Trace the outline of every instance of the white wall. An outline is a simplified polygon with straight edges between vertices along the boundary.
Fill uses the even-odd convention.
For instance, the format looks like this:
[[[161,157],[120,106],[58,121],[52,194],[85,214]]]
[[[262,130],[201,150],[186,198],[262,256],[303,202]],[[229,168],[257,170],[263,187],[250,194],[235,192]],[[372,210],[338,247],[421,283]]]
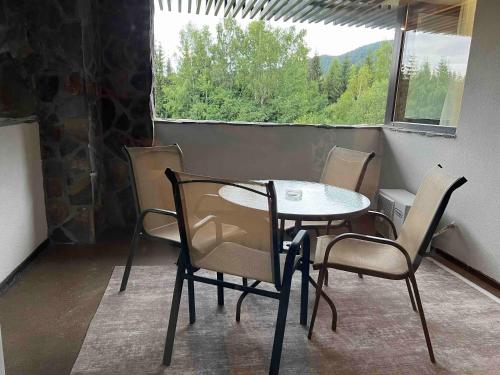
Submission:
[[[0,281],[4,280],[31,252],[47,238],[47,231],[39,139],[38,124],[34,123],[29,123],[0,127]]]
[[[472,40],[461,115],[456,138],[430,137],[417,134],[402,133],[384,129],[385,147],[381,181],[382,187],[403,187],[415,193],[425,172],[434,165],[440,163],[453,174],[464,176],[470,181],[453,195],[447,213],[446,221],[454,220],[458,225],[460,230],[449,234],[436,245],[462,261],[496,280],[500,280],[500,71],[500,25],[498,18],[500,11],[500,1],[486,0],[478,0],[474,30]]]
[[[155,140],[163,144],[178,143],[183,150],[186,170],[193,173],[237,179],[291,179],[315,181],[319,180],[326,156],[334,145],[369,152],[374,151],[377,155],[376,159],[370,163],[361,191],[371,198],[378,187],[382,150],[381,131],[380,127],[326,127],[304,126],[237,125],[206,123],[188,123],[157,121],[155,125]]]

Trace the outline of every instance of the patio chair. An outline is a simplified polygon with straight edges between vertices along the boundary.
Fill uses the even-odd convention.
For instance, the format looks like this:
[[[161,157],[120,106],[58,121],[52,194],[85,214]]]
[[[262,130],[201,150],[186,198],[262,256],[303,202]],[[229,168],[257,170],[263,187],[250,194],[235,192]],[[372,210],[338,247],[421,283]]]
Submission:
[[[176,245],[180,245],[180,237],[176,217],[172,212],[175,208],[171,184],[165,177],[164,172],[167,167],[183,171],[183,157],[181,149],[176,143],[172,145],[148,147],[124,147],[129,163],[130,178],[131,177],[137,217],[135,228],[125,269],[121,284],[120,291],[124,291],[127,286],[129,276],[133,261],[141,236],[145,235],[151,237],[164,240]]]
[[[374,152],[369,153],[347,149],[335,146],[331,150],[328,155],[321,175],[320,182],[331,185],[354,191],[359,192],[368,164],[375,156]],[[328,235],[331,228],[347,227],[352,232],[352,228],[350,220],[346,220],[309,222],[298,222],[286,220],[283,227],[288,231],[300,228],[308,229],[310,228],[315,229],[318,234],[318,228],[326,228]]]
[[[331,185],[354,191],[359,192],[361,186],[369,163],[375,156],[374,152],[367,153],[355,150],[347,149],[335,146],[330,151],[328,155],[321,175],[320,182]],[[326,228],[326,234],[328,235],[331,229],[345,227],[349,232],[353,232],[351,220],[305,222],[286,220],[284,224],[285,231],[295,231],[300,228],[305,229],[314,229],[319,236],[319,229]],[[325,285],[328,285],[328,272],[324,279]],[[362,279],[362,274],[357,275]]]
[[[177,144],[172,145],[149,147],[125,147],[125,151],[129,159],[129,164],[137,215],[137,220],[120,289],[121,292],[126,289],[133,261],[141,237],[145,236],[162,240],[179,247],[181,241],[175,211],[175,206],[171,182],[165,177],[165,168],[174,168],[183,172],[183,153]],[[202,216],[211,211],[213,207],[220,207],[224,203],[213,190],[210,194],[204,194],[202,205],[197,209]],[[224,237],[229,237],[237,234],[233,228],[222,225],[222,232]],[[208,241],[213,240],[210,233],[201,231],[205,235],[204,240]]]
[[[308,281],[309,273],[309,239],[307,231],[299,231],[293,241],[287,254],[280,253],[279,248],[275,189],[272,181],[267,183],[251,182],[237,182],[187,174],[167,169],[166,174],[172,183],[181,237],[181,251],[177,265],[177,272],[171,307],[163,361],[166,366],[170,366],[171,361],[182,290],[184,279],[217,286],[219,306],[224,304],[224,288],[227,288],[272,298],[279,300],[276,326],[269,373],[277,374],[279,369],[292,277],[295,269],[302,269],[302,287],[300,317],[301,324],[307,324]],[[228,202],[219,208],[214,206],[212,212],[203,217],[198,211],[204,195],[214,190],[219,190],[227,187],[249,204],[242,205]],[[222,225],[230,225],[238,228],[240,235],[227,240],[220,235]],[[250,287],[224,280],[224,274],[256,280]],[[190,322],[195,323],[195,304],[194,293],[190,293],[188,297]],[[200,241],[199,234],[202,230],[213,234],[214,241]],[[216,278],[195,274],[200,270],[216,271]],[[256,288],[261,281],[274,285],[274,290]]]
[[[398,236],[394,225],[388,217],[378,212],[369,212],[388,221],[392,228],[395,240],[353,233],[342,234],[336,237],[330,236],[323,236],[318,238],[313,268],[319,270],[315,302],[308,337],[311,339],[326,270],[332,268],[349,272],[359,273],[392,280],[405,280],[413,309],[418,310],[430,358],[434,364],[435,359],[416,280],[415,273],[423,258],[453,192],[468,181],[463,177],[458,178],[448,175],[439,165],[429,171],[425,177],[418,191],[414,202]],[[414,299],[410,283],[413,287]]]

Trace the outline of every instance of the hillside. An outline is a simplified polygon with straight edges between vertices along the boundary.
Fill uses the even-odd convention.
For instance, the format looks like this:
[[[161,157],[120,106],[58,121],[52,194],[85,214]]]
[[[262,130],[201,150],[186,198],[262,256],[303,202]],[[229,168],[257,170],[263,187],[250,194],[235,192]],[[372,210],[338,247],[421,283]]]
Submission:
[[[352,64],[361,64],[370,53],[379,48],[383,41],[380,41],[360,47],[346,53],[337,56],[325,55],[320,55],[320,65],[323,73],[327,72],[329,67],[335,58],[337,60],[342,60],[347,57]]]

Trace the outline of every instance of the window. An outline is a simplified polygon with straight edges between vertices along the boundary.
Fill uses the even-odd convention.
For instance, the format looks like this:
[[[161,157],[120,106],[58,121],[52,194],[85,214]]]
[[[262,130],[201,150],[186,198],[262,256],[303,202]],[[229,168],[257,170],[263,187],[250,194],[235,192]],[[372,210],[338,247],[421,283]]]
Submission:
[[[459,119],[466,71],[475,10],[476,0],[466,0],[454,5],[421,3],[407,7],[406,23],[402,36],[402,49],[399,68],[393,116],[393,121],[400,123],[414,123],[435,126],[456,127]],[[446,128],[438,128],[438,132]]]
[[[224,2],[216,2],[222,6],[217,17],[204,9],[210,2],[196,2],[201,6],[200,14],[189,13],[186,7],[178,11],[176,2],[171,2],[171,11],[155,9],[155,111],[158,119],[178,119],[301,124],[384,124],[393,45],[394,29],[372,29],[361,27],[335,26],[331,24],[268,20],[261,21],[259,15],[250,18],[253,11],[249,7],[247,17],[224,18]]]

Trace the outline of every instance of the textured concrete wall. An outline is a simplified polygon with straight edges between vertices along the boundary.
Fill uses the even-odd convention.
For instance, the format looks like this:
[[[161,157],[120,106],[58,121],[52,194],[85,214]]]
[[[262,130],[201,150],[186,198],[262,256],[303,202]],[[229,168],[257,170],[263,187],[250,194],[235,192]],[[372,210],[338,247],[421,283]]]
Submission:
[[[315,181],[319,180],[328,153],[334,145],[369,152],[373,151],[378,155],[370,164],[361,191],[371,198],[378,187],[381,158],[383,154],[381,139],[381,129],[377,127],[326,127],[287,125],[278,126],[238,125],[219,123],[185,123],[173,121],[155,121],[155,140],[163,144],[178,143],[183,150],[186,170],[193,173],[238,179],[293,179]]]

